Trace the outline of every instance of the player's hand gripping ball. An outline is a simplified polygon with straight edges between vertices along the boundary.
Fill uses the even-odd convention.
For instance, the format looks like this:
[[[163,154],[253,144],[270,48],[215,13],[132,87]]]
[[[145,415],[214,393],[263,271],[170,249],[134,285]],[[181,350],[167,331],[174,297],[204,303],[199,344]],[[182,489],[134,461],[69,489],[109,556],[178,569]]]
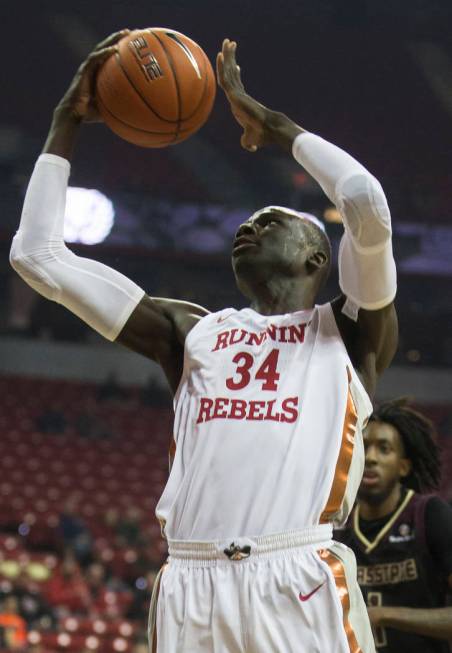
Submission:
[[[119,41],[116,52],[109,57],[99,70],[96,82],[96,103],[103,120],[117,135],[134,144],[145,147],[163,147],[183,141],[196,132],[206,121],[212,109],[216,90],[215,78],[211,64],[200,46],[184,35],[171,29],[159,28],[132,31]]]

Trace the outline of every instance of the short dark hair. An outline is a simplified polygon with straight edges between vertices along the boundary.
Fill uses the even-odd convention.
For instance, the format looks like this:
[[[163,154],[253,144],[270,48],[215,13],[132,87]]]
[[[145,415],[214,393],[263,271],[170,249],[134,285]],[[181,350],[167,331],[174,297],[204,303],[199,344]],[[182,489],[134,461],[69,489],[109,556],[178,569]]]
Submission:
[[[418,492],[428,492],[438,488],[441,478],[441,450],[437,442],[436,430],[432,421],[409,405],[409,398],[403,397],[383,403],[375,409],[369,421],[382,422],[392,425],[398,432],[404,447],[406,457],[411,461],[411,472],[400,481],[405,485]]]

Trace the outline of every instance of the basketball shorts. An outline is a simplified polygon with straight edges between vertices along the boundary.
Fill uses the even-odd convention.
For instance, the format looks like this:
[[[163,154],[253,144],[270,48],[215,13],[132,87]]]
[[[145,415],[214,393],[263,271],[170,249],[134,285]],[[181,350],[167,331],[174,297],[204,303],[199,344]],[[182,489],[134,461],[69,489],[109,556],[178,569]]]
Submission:
[[[356,564],[353,552],[345,545],[332,541],[331,525],[322,525],[300,531],[254,538],[239,538],[233,542],[169,542],[169,558],[156,580],[151,603],[149,626],[150,651],[157,653],[375,653],[374,643],[365,605],[356,580]]]

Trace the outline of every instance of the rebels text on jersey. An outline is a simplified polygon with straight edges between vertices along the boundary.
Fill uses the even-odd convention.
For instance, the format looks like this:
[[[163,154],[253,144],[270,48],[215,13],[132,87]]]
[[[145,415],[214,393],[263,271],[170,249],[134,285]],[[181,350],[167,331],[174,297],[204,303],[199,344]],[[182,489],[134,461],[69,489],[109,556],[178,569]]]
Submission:
[[[215,419],[225,419],[259,421],[292,422],[296,421],[299,415],[299,396],[282,398],[278,404],[276,399],[244,399],[224,397],[201,397],[197,423],[205,422]],[[234,328],[222,331],[216,335],[215,345],[210,351],[217,352],[232,347],[260,347],[267,341],[297,345],[303,344],[309,322],[302,322],[295,325],[280,326],[273,324],[268,325],[266,329],[259,332],[249,331],[245,329]],[[254,363],[254,356],[247,350],[238,352],[231,360],[236,366],[235,375],[225,379],[226,388],[233,391],[240,390],[248,385],[251,379],[251,373]],[[279,349],[273,348],[256,371],[253,379],[262,382],[261,391],[277,391],[280,375],[278,371]]]

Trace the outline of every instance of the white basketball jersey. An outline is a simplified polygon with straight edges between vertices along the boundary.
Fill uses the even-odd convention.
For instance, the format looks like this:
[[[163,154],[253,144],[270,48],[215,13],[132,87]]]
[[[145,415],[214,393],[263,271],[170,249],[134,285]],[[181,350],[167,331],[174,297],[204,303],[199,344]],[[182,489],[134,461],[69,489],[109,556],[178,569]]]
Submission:
[[[337,327],[331,306],[327,304],[310,310],[275,316],[264,316],[249,308],[241,310],[227,309],[206,316],[192,329],[186,340],[183,376],[175,399],[175,453],[170,476],[156,511],[167,538],[179,540],[212,540],[264,535],[301,529],[329,521],[338,526],[344,523],[353,504],[361,479],[364,462],[362,430],[372,410],[370,400],[354,370]]]

